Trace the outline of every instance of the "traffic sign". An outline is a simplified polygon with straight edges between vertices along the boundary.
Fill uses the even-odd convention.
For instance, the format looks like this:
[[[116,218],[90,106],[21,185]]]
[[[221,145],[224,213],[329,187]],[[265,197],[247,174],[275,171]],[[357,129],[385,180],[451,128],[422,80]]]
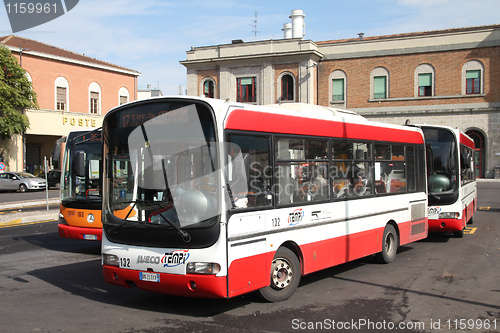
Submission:
[[[5,163],[4,162],[0,162],[0,171],[4,171],[5,169]]]

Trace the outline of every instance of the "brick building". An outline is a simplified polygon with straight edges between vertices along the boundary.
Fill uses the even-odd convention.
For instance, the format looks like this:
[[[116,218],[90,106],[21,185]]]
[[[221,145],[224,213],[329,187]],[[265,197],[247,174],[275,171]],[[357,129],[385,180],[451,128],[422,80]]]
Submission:
[[[55,141],[73,130],[95,129],[101,126],[104,115],[107,111],[116,106],[137,99],[137,79],[139,72],[112,64],[36,41],[11,35],[4,37],[0,37],[0,46],[6,46],[18,60],[21,66],[27,71],[30,80],[36,93],[39,106],[39,110],[23,110],[30,120],[30,127],[25,134],[23,149],[23,138],[20,136],[7,143],[2,143],[8,149],[8,154],[4,158],[8,170],[17,171],[22,170],[24,161],[23,150],[26,150],[26,170],[36,172],[43,163],[45,156],[49,161],[53,152]]]
[[[500,164],[500,25],[474,27],[370,37],[359,34],[358,38],[316,42],[299,37],[251,42],[234,41],[228,44],[191,48],[187,53],[187,59],[181,62],[187,69],[187,95],[200,95],[260,104],[295,102],[310,103],[353,110],[370,119],[390,123],[403,124],[408,120],[412,123],[440,124],[456,127],[466,132],[475,140],[477,164],[476,174],[481,177],[493,177]]]

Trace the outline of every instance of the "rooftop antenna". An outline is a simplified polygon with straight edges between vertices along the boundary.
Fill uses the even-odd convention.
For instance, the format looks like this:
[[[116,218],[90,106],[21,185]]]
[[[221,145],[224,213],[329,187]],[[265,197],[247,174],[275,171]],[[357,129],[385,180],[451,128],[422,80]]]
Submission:
[[[256,38],[258,33],[259,33],[261,32],[257,30],[257,21],[258,23],[257,16],[257,11],[255,11],[255,17],[253,21],[252,19],[253,24],[249,24],[254,28],[254,34],[256,40]]]

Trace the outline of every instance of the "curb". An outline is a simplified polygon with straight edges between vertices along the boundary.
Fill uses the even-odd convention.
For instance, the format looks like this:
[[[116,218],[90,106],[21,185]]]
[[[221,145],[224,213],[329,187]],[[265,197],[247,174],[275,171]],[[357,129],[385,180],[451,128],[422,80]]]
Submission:
[[[15,214],[16,216],[9,216],[9,220],[5,221],[0,221],[0,228],[10,227],[22,225],[29,224],[41,223],[54,221],[58,220],[59,216],[59,211],[50,211],[35,211],[36,215],[27,215],[27,213],[21,213]]]
[[[53,205],[60,203],[60,198],[53,198],[48,200],[36,200],[6,203],[4,204],[0,204],[0,211],[8,209],[17,209],[22,210],[23,208],[34,207],[40,207],[40,209],[27,212],[17,212],[6,215],[0,215],[0,228],[16,226],[26,224],[30,224],[48,222],[58,220],[59,216],[59,209],[46,210],[46,204]]]
[[[48,201],[48,205],[59,204],[60,202],[60,198],[52,198],[47,201],[47,200],[36,200],[24,201],[5,203],[0,203],[0,210],[7,209],[16,209],[16,208],[20,209],[28,207],[43,206],[47,204]]]

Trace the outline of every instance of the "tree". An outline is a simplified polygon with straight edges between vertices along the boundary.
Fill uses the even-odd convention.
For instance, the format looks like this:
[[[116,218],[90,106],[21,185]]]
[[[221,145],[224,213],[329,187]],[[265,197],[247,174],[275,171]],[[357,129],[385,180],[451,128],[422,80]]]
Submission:
[[[27,116],[23,114],[23,109],[34,109],[38,108],[36,94],[33,90],[32,85],[26,76],[26,72],[18,63],[16,58],[12,55],[10,50],[4,46],[0,46],[0,141],[6,141],[11,139],[14,135],[24,133],[29,127],[29,120]],[[0,152],[0,158],[3,154],[3,148]]]

